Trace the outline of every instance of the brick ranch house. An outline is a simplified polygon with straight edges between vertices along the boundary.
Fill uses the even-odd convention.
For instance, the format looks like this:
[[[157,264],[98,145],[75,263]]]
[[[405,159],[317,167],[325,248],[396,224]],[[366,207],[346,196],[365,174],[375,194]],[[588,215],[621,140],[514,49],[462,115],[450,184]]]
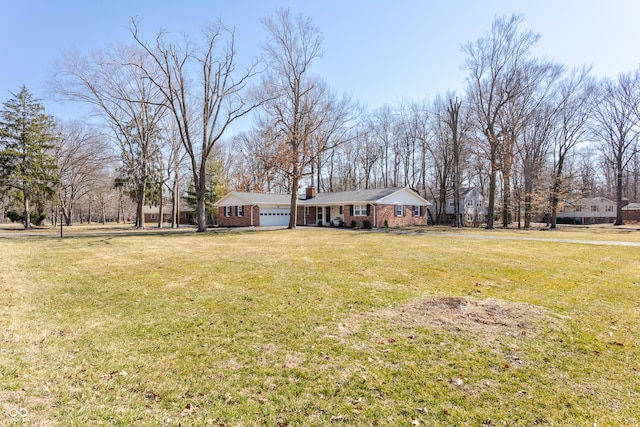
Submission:
[[[380,189],[325,193],[316,193],[315,187],[308,187],[303,198],[299,196],[296,217],[297,225],[322,226],[350,226],[363,227],[367,222],[372,228],[427,225],[427,209],[430,203],[414,191],[406,187],[395,187]],[[291,195],[275,194],[253,193],[232,191],[213,205],[218,209],[218,225],[227,227],[246,226],[285,226],[289,225]]]

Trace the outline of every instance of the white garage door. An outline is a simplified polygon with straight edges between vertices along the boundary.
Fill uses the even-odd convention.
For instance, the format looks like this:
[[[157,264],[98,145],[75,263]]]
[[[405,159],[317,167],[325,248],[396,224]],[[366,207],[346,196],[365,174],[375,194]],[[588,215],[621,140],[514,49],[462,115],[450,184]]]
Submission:
[[[289,222],[290,214],[290,210],[287,208],[260,208],[260,226],[288,226]]]

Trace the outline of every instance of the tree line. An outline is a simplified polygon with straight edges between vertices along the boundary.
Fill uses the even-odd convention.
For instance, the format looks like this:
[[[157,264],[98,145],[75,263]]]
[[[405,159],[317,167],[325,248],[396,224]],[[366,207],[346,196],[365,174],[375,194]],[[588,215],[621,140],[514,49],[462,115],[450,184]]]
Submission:
[[[210,220],[211,204],[229,190],[290,193],[292,214],[296,210],[298,189],[310,185],[327,192],[406,185],[435,202],[433,215],[438,223],[452,220],[444,212],[447,198],[454,197],[454,225],[462,225],[458,202],[463,188],[477,187],[488,201],[487,229],[499,222],[505,227],[515,222],[526,228],[543,218],[555,229],[558,211],[566,204],[580,197],[606,196],[617,201],[617,225],[622,223],[622,207],[629,201],[638,201],[640,170],[637,135],[640,128],[640,69],[611,78],[595,78],[588,67],[572,68],[532,54],[541,34],[521,29],[522,15],[498,17],[484,35],[461,46],[467,78],[462,93],[447,92],[430,100],[406,101],[369,111],[350,98],[336,94],[312,66],[323,55],[322,34],[310,18],[281,9],[263,22],[268,34],[263,55],[247,64],[238,63],[234,32],[219,22],[206,27],[197,43],[189,39],[174,41],[161,31],[151,40],[144,39],[135,20],[130,23],[131,42],[88,54],[68,53],[49,86],[57,98],[91,105],[93,119],[68,123],[55,122],[25,87],[5,103],[0,118],[0,184],[3,210],[30,227],[30,218],[58,217],[70,225],[74,220],[134,217],[135,227],[144,228],[144,205],[171,206],[171,223],[176,227],[181,204],[187,194],[199,231],[204,231]],[[294,229],[296,216],[291,214],[289,227]],[[234,133],[240,123],[248,130]]]

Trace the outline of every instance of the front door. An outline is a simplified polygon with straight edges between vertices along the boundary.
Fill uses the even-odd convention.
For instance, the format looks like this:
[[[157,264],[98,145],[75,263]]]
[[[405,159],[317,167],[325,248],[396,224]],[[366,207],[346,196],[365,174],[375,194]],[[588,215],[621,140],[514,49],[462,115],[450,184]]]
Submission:
[[[326,208],[325,206],[325,221],[326,223],[330,223],[331,219],[331,207],[327,206]]]

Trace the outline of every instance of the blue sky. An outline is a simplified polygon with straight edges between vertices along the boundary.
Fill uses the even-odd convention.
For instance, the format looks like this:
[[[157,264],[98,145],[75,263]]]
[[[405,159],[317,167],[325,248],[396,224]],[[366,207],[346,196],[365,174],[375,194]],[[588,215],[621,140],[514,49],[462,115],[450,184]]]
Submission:
[[[267,35],[261,22],[281,6],[311,17],[324,35],[325,56],[316,65],[314,71],[324,77],[331,87],[339,93],[345,93],[372,109],[388,104],[394,105],[404,99],[421,100],[449,90],[462,90],[466,72],[459,69],[464,60],[459,46],[487,33],[495,16],[520,12],[527,18],[522,27],[541,33],[543,38],[534,52],[570,66],[593,65],[594,75],[615,77],[619,73],[635,70],[640,64],[640,2],[633,0],[534,0],[527,1],[481,0],[437,1],[433,0],[390,1],[332,0],[317,1],[227,0],[186,0],[178,1],[148,0],[109,1],[73,0],[0,0],[0,102],[4,102],[24,84],[37,97],[42,99],[48,113],[66,120],[77,119],[78,114],[74,105],[56,103],[48,99],[45,86],[64,50],[74,49],[83,52],[106,48],[114,42],[129,42],[128,21],[132,17],[139,19],[142,33],[149,39],[162,27],[177,39],[183,32],[197,38],[202,27],[219,18],[229,27],[235,27],[238,53],[246,58],[257,54]]]

